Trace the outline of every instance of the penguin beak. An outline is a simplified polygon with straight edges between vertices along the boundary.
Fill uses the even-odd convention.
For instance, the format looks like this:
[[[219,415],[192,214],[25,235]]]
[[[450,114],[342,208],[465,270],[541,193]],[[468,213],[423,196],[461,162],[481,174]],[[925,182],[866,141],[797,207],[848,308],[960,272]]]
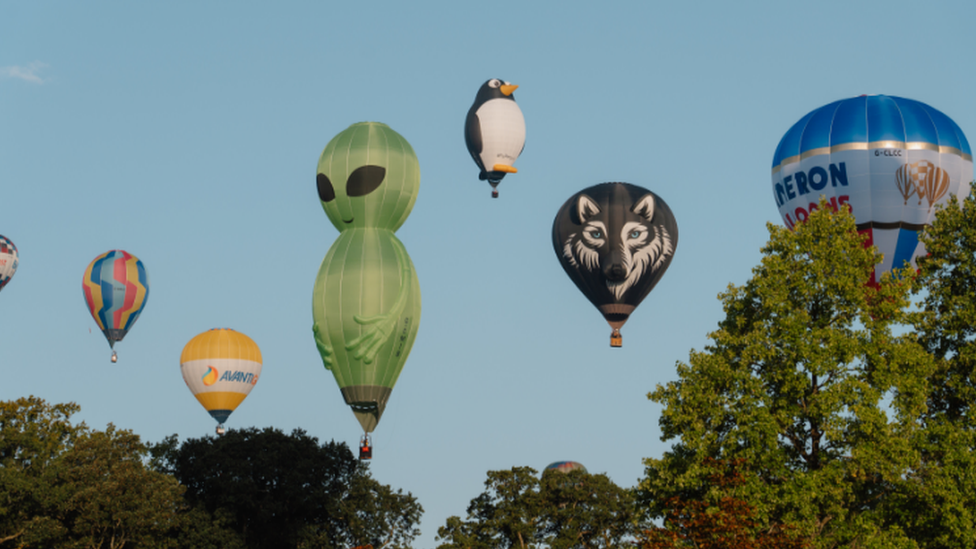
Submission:
[[[507,85],[503,85],[499,88],[505,96],[509,96],[520,86],[516,85],[512,85],[508,84]]]

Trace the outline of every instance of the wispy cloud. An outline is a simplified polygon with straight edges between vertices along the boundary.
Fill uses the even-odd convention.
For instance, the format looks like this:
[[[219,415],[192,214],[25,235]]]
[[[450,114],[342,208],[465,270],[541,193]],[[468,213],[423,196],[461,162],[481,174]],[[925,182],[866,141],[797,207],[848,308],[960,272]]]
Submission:
[[[25,66],[12,66],[0,67],[0,77],[14,78],[37,84],[42,84],[48,80],[41,77],[39,72],[48,66],[47,64],[35,61]]]

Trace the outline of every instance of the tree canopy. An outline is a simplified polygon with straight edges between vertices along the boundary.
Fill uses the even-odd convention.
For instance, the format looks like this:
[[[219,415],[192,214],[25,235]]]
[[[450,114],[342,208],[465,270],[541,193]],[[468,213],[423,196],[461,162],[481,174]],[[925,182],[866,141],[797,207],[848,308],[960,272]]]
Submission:
[[[930,377],[935,371],[934,360],[912,333],[904,333],[914,279],[909,269],[885,276],[877,289],[864,284],[878,259],[875,248],[865,246],[846,208],[834,213],[823,200],[818,210],[793,230],[769,224],[770,240],[762,250],[763,258],[743,287],[731,285],[720,297],[726,314],[703,351],[691,351],[688,363],[677,363],[678,380],[656,388],[648,397],[664,406],[660,422],[664,439],[675,443],[661,458],[646,458],[646,478],[641,482],[639,498],[650,516],[665,518],[671,499],[716,500],[730,491],[709,481],[708,460],[739,460],[746,482],[735,491],[754,506],[758,530],[774,524],[792,525],[816,547],[857,546],[911,547],[915,544],[905,532],[897,496],[922,462],[915,444],[924,426],[918,421],[926,411]]]
[[[486,490],[470,501],[466,521],[452,515],[438,531],[438,539],[443,541],[439,549],[497,549],[549,547],[555,549],[588,548],[610,548],[633,542],[638,527],[633,497],[630,491],[619,487],[602,474],[592,475],[578,469],[567,473],[551,470],[545,470],[540,478],[534,468],[514,466],[511,470],[489,471],[485,483]]]
[[[288,435],[274,428],[258,429],[229,430],[222,436],[190,439],[178,445],[175,435],[153,447],[154,462],[159,470],[173,475],[186,489],[186,499],[192,505],[226,519],[228,528],[237,533],[246,547],[305,547],[344,548],[370,544],[375,547],[404,548],[420,533],[416,526],[423,511],[414,497],[379,483],[370,476],[367,463],[356,460],[345,443],[321,443],[298,428]]]

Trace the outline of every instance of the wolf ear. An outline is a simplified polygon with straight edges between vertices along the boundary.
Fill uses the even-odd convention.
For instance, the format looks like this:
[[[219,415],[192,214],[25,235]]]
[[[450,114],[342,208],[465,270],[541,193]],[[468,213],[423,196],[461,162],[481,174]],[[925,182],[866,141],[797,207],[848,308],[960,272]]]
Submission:
[[[642,216],[648,221],[652,221],[654,216],[655,204],[654,195],[650,193],[646,194],[633,206],[632,211],[637,214]]]
[[[599,207],[595,201],[585,194],[581,194],[578,198],[576,206],[576,210],[577,218],[581,224],[589,218],[601,212]]]

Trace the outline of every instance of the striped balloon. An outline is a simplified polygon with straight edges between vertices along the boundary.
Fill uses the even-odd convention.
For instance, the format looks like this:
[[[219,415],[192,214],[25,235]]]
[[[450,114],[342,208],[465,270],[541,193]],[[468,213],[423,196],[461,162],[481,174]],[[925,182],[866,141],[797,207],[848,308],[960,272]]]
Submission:
[[[945,114],[921,102],[898,97],[875,95],[855,97],[834,102],[810,112],[790,128],[780,141],[772,162],[772,184],[774,197],[787,227],[804,221],[823,195],[833,207],[850,206],[858,228],[883,255],[883,260],[876,268],[869,283],[876,284],[884,272],[904,266],[906,260],[915,268],[915,258],[926,253],[917,232],[934,220],[936,206],[943,204],[954,194],[961,200],[968,195],[973,175],[973,161],[969,143],[960,128]]]
[[[84,296],[90,313],[113,349],[115,342],[121,341],[134,324],[145,307],[149,291],[149,282],[147,273],[141,261],[136,257],[123,250],[113,250],[97,256],[86,269],[83,280]]]
[[[229,416],[248,395],[258,380],[262,369],[262,356],[257,344],[249,337],[232,329],[220,328],[207,331],[197,335],[186,344],[180,358],[182,376],[189,389],[200,403],[218,423],[223,424]]]
[[[19,264],[19,258],[17,249],[13,242],[0,234],[0,291],[7,285],[17,269]]]

